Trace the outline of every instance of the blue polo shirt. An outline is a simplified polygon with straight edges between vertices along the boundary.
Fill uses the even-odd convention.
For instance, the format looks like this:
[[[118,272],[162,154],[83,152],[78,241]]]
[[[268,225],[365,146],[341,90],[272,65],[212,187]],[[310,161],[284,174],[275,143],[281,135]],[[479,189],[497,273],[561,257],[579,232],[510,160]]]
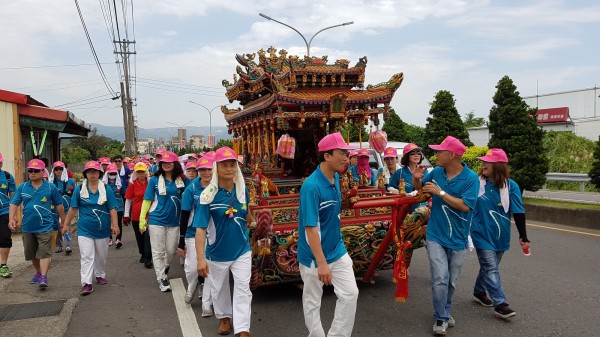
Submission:
[[[71,197],[76,185],[73,179],[70,178],[65,182],[55,177],[53,184],[56,186],[60,193],[62,198],[62,203],[64,208],[65,214],[69,211],[70,207]]]
[[[231,193],[224,188],[220,188],[211,203],[206,205],[202,204],[198,204],[193,221],[192,227],[197,228],[207,228],[208,243],[206,247],[206,258],[212,261],[221,262],[234,261],[244,254],[250,251],[249,238],[249,233],[247,228],[246,219],[248,212],[248,206],[239,202],[236,195],[236,188],[234,187]],[[232,218],[225,213],[231,206],[237,210]],[[246,188],[246,200],[248,200],[248,192]]]
[[[114,194],[107,189],[106,197],[107,201],[102,205],[98,205],[99,194],[98,190],[93,193],[88,188],[89,198],[85,199],[80,197],[80,191],[81,187],[77,186],[74,191],[71,203],[71,208],[77,208],[79,212],[79,218],[77,224],[78,235],[94,239],[100,239],[109,238],[111,234],[111,227],[110,210],[116,209],[117,203]]]
[[[352,175],[353,180],[354,182],[358,182],[359,180],[359,176],[357,172],[357,165],[349,165],[348,167],[348,171],[350,171]]]
[[[107,193],[111,192],[114,196],[117,204],[116,208],[117,212],[124,212],[124,205],[122,192],[123,188],[122,186],[120,190],[116,185],[116,183],[113,183],[109,182],[106,186],[107,190]]]
[[[188,238],[195,238],[196,229],[191,227],[192,225],[196,209],[199,204],[200,195],[205,188],[201,185],[200,181],[200,177],[197,177],[186,187],[183,193],[182,198],[182,210],[191,211],[188,223],[188,228],[185,237]]]
[[[165,178],[166,194],[160,196],[158,188],[158,176],[154,176],[149,179],[144,196],[144,200],[151,200],[152,204],[149,211],[149,217],[147,224],[171,227],[179,227],[179,221],[181,205],[181,200],[180,193],[174,181],[170,181]]]
[[[437,185],[447,193],[454,197],[461,198],[466,205],[471,209],[467,212],[463,212],[448,205],[440,196],[434,195],[432,199],[432,203],[431,214],[428,223],[426,235],[426,239],[437,243],[447,248],[458,250],[466,249],[467,245],[471,222],[473,214],[476,205],[479,189],[479,179],[476,173],[469,168],[465,163],[462,163],[463,169],[461,173],[449,180],[443,167],[437,167],[427,174],[422,181],[424,185],[427,182],[431,182]]]
[[[400,179],[404,178],[405,187],[405,191],[407,194],[414,191],[414,187],[412,183],[413,176],[411,170],[406,166],[402,166],[395,171],[390,178],[389,186],[395,188],[399,190]],[[426,205],[426,203],[419,203],[412,205],[408,212],[411,213],[420,206]]]
[[[305,227],[317,227],[321,240],[321,244],[324,255],[328,264],[333,263],[347,253],[346,248],[342,239],[340,219],[341,209],[341,193],[339,183],[339,177],[336,172],[334,176],[334,183],[331,183],[323,173],[319,166],[306,180],[301,187],[300,194],[300,200],[298,218],[298,230],[299,234],[297,255],[300,263],[309,268],[313,262],[316,267],[317,265],[316,260],[310,247],[308,241],[306,234]]]
[[[54,220],[51,206],[57,206],[62,204],[61,196],[58,189],[52,184],[44,180],[37,189],[32,186],[31,181],[24,182],[19,185],[10,203],[17,206],[23,205],[22,233],[39,233],[53,230]]]
[[[518,213],[525,213],[519,187],[515,181],[511,179],[508,180],[509,203],[509,212],[505,212],[501,202],[499,189],[488,179],[485,186],[485,193],[479,197],[474,212],[471,230],[471,235],[473,243],[476,248],[497,251],[507,251],[510,246],[510,236],[511,224],[510,220],[511,214]]]
[[[9,214],[10,200],[9,194],[15,192],[16,188],[14,176],[6,171],[0,170],[0,215],[4,215]],[[8,174],[8,180],[6,179]]]

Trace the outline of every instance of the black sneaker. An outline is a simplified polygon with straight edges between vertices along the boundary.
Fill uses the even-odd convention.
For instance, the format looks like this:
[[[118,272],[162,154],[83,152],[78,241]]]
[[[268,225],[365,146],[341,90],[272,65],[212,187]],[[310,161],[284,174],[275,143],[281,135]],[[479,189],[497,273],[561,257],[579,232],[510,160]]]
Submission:
[[[493,304],[492,300],[488,297],[486,293],[481,293],[473,292],[474,300],[483,306],[487,307],[491,307]]]
[[[169,280],[165,278],[159,281],[159,287],[162,293],[163,292],[171,292],[171,288]]]
[[[495,307],[495,315],[496,317],[506,319],[512,317],[516,315],[516,312],[511,309],[507,303],[503,303]]]

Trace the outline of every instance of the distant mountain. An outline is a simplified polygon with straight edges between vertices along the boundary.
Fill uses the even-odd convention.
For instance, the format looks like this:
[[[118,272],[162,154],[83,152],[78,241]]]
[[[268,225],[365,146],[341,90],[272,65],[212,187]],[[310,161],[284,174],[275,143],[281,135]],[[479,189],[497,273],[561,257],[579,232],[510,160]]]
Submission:
[[[138,139],[142,139],[150,137],[157,139],[161,138],[165,139],[177,136],[177,127],[166,127],[162,128],[156,128],[152,129],[138,128]],[[90,124],[92,128],[97,128],[97,134],[106,136],[106,137],[115,139],[123,142],[125,137],[123,127],[119,126],[106,126],[99,124]],[[209,127],[207,126],[200,127],[190,126],[185,126],[188,140],[193,135],[204,135],[206,137],[209,133]],[[215,136],[217,141],[220,139],[227,139],[231,137],[227,132],[227,127],[223,126],[212,126],[212,132]]]

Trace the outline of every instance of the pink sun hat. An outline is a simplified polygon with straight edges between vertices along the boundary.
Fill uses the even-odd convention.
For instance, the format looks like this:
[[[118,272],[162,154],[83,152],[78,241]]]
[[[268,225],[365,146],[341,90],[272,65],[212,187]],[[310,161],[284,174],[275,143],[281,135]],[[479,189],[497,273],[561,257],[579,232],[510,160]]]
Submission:
[[[197,167],[196,163],[191,162],[187,162],[185,165],[185,169],[187,170],[188,169],[196,169]]]
[[[350,151],[348,158],[349,156],[349,158],[355,156],[357,156],[358,152],[355,150],[351,150],[353,151]]]
[[[63,168],[64,170],[65,166],[64,162],[60,161],[57,161],[53,163],[53,169],[59,167]]]
[[[198,162],[197,167],[197,169],[213,169],[214,157],[203,156]]]
[[[38,169],[42,170],[45,169],[45,163],[41,160],[37,159],[33,159],[29,161],[27,165],[27,169]]]
[[[357,153],[357,154],[360,158],[362,156],[366,156],[368,157],[370,155],[368,150],[364,148],[363,149],[359,149]]]
[[[484,156],[481,156],[477,158],[485,162],[495,163],[498,162],[504,163],[508,163],[508,159],[506,154],[505,151],[499,148],[490,148]]]
[[[439,145],[433,144],[428,146],[434,150],[443,151],[449,151],[461,156],[466,152],[466,147],[461,141],[456,138],[451,136],[447,136]]]
[[[161,156],[160,162],[167,163],[173,163],[178,161],[178,157],[175,153],[168,151],[166,151],[162,153],[162,158]]]
[[[116,165],[117,164],[111,163],[107,168],[107,173],[118,173],[118,169]]]
[[[384,149],[384,159],[387,158],[397,158],[398,156],[397,151],[395,148],[391,147],[388,147]]]
[[[347,145],[340,132],[336,132],[328,135],[319,141],[318,146],[318,152],[324,152],[336,149],[349,150],[354,150],[354,146]]]
[[[98,162],[102,165],[109,165],[111,163],[110,158],[106,157],[100,157],[98,160]]]
[[[237,155],[234,150],[226,146],[225,146],[216,150],[215,155],[215,162],[220,162],[228,160],[236,160],[237,162]]]
[[[85,164],[84,171],[82,172],[87,172],[85,171],[94,169],[92,170],[102,171],[100,164],[96,161],[89,161]]]
[[[408,143],[410,144],[405,145],[403,149],[403,155],[410,153],[412,151],[416,151],[414,150],[420,151],[423,149],[417,145],[413,143]]]

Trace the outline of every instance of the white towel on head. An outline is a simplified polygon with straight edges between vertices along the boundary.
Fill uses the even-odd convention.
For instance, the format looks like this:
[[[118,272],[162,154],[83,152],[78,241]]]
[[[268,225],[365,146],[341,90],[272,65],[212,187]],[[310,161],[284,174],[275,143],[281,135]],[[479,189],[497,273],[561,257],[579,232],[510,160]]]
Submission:
[[[119,190],[120,189],[122,188],[122,183],[121,178],[120,178],[117,173],[117,177],[115,181],[115,184]],[[108,173],[106,172],[103,177],[102,180],[102,181],[106,186],[109,182]]]
[[[98,188],[99,196],[97,204],[99,205],[103,205],[107,201],[106,190],[104,183],[100,180],[98,183]],[[81,188],[80,193],[80,197],[86,199],[90,198],[89,197],[89,192],[87,186],[87,179],[84,179]]]
[[[163,175],[160,175],[158,179],[158,187],[159,195],[166,195],[166,186],[165,179]],[[175,184],[177,188],[184,188],[185,184],[181,178],[182,177],[177,177],[175,180]]]
[[[119,173],[117,173],[121,176],[125,176],[126,172],[125,169],[125,165],[123,165],[119,171]]]
[[[68,182],[68,174],[66,168],[63,168],[62,173],[60,177],[60,181],[65,182],[65,183]],[[49,182],[54,182],[55,175],[54,174],[54,170],[52,170],[52,171],[49,175]]]
[[[509,211],[510,204],[509,189],[508,191],[509,182],[507,179],[505,182],[505,186],[500,189],[500,197],[503,208],[506,213],[510,212]],[[487,179],[480,177],[480,187],[478,197],[482,196],[485,192],[485,188],[487,180]]]
[[[201,194],[200,199],[200,204],[210,204],[214,199],[219,189],[218,185],[218,181],[217,162],[213,163],[213,173],[212,178],[208,186],[204,190]],[[239,165],[237,165],[237,173],[234,179],[234,183],[236,191],[236,196],[239,202],[243,204],[246,204],[245,182]]]

